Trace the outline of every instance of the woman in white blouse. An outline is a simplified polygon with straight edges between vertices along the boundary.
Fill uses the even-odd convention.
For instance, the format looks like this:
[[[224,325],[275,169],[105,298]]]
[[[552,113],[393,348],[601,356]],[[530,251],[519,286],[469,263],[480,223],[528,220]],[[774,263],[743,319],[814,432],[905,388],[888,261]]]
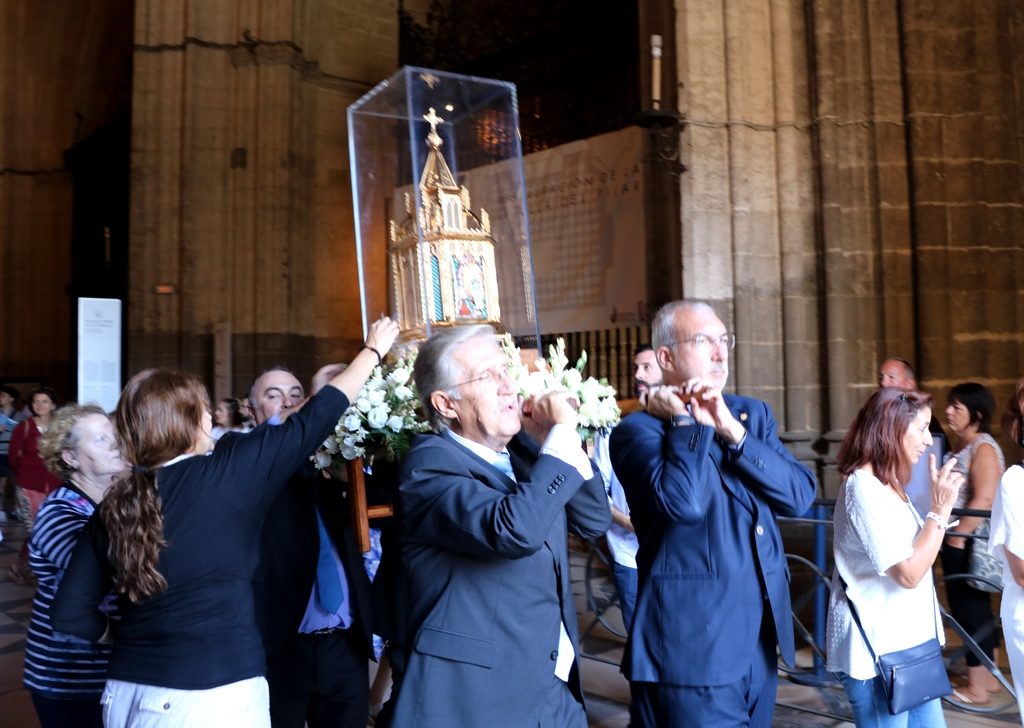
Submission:
[[[873,394],[856,417],[839,451],[838,470],[846,477],[837,497],[834,518],[834,550],[835,566],[827,628],[828,669],[837,674],[849,698],[856,726],[916,726],[931,728],[946,725],[938,698],[895,716],[890,715],[881,680],[865,641],[851,616],[849,605],[852,600],[875,654],[883,654],[915,646],[935,637],[944,642],[932,571],[963,476],[953,472],[953,460],[939,470],[931,457],[931,508],[923,520],[903,491],[912,467],[930,445],[931,397],[920,392],[882,389]]]
[[[993,504],[989,548],[991,554],[1003,559],[1003,588],[1000,616],[1019,709],[1024,720],[1024,468],[1018,464],[1010,467],[1003,475]],[[1024,380],[1021,380],[1009,401],[1003,419],[1004,432],[1015,442],[1024,447]]]

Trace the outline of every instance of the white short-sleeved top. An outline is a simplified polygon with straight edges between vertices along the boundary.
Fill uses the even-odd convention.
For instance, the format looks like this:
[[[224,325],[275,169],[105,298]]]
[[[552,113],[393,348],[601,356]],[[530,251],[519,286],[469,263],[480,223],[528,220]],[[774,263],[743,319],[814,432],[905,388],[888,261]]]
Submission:
[[[838,580],[842,575],[866,633],[877,655],[915,646],[937,636],[944,642],[932,573],[930,569],[915,587],[908,589],[901,586],[885,573],[891,567],[913,555],[913,543],[924,523],[915,509],[870,473],[859,470],[851,474],[840,488],[834,515],[834,551],[836,574],[833,578],[827,626],[827,669],[846,673],[856,679],[865,680],[877,675],[874,662],[850,613],[846,594]]]
[[[1004,547],[1008,549],[1016,556],[1024,558],[1024,469],[1019,465],[1013,465],[1003,475],[992,507],[991,526],[988,548],[990,553],[1003,560],[1003,605],[1015,604],[1013,618],[1024,621],[1024,590],[1014,580],[1004,553]]]

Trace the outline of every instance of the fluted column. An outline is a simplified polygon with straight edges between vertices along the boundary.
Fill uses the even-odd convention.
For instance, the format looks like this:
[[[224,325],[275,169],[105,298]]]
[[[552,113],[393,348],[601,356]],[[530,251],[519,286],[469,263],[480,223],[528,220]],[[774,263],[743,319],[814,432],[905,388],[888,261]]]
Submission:
[[[213,330],[224,321],[232,330],[232,389],[239,394],[259,369],[283,361],[305,376],[322,360],[350,355],[361,340],[347,157],[345,107],[393,70],[397,62],[397,18],[393,4],[355,6],[338,0],[294,0],[278,3],[172,0],[140,0],[136,25],[132,224],[131,369],[171,361],[213,380]],[[175,294],[156,294],[157,285],[172,284]]]
[[[803,4],[791,1],[767,3],[751,0],[692,0],[680,4],[677,30],[680,46],[681,110],[688,122],[684,136],[686,172],[682,179],[683,295],[712,300],[739,336],[731,380],[739,391],[768,400],[786,429],[811,433],[819,427],[820,393],[814,191]]]

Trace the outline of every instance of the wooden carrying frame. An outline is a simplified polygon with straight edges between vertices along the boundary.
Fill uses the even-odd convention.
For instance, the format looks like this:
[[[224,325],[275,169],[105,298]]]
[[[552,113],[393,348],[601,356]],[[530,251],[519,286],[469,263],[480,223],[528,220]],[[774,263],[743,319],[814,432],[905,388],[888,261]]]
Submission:
[[[391,504],[367,506],[366,484],[364,470],[364,461],[361,457],[347,462],[347,471],[351,511],[352,525],[359,549],[363,553],[369,552],[371,545],[369,531],[369,520],[393,516],[393,508]]]

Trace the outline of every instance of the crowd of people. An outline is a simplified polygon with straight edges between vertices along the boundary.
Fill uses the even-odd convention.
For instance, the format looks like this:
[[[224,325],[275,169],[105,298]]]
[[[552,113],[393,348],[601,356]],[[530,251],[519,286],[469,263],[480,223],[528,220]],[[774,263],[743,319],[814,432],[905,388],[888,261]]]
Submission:
[[[441,330],[420,346],[412,373],[431,431],[415,438],[397,474],[394,526],[373,586],[351,532],[343,488],[311,467],[310,459],[398,336],[397,324],[385,317],[371,325],[365,345],[348,366],[330,365],[316,372],[309,393],[290,370],[277,366],[258,375],[245,399],[212,402],[197,376],[169,369],[148,369],[130,378],[111,417],[94,405],[59,405],[52,390],[33,391],[24,417],[12,408],[16,393],[0,388],[0,441],[34,527],[12,578],[38,578],[23,677],[43,726],[365,726],[370,700],[368,673],[375,633],[384,638],[393,680],[392,696],[375,720],[379,726],[586,727],[575,605],[569,579],[568,535],[591,540],[607,535],[628,638],[621,668],[631,687],[631,727],[771,726],[775,705],[778,658],[796,664],[788,569],[777,519],[806,514],[818,491],[814,474],[782,445],[771,408],[762,400],[725,393],[735,338],[709,303],[684,299],[665,305],[652,319],[651,344],[634,352],[634,378],[640,409],[594,443],[592,461],[582,446],[574,398],[558,390],[523,399],[492,327],[471,325]],[[849,698],[857,726],[942,726],[939,695],[897,710],[877,656],[945,640],[932,566],[940,560],[944,575],[968,575],[981,552],[1001,560],[1004,645],[1015,676],[1024,672],[1024,573],[1024,467],[1006,465],[992,431],[996,400],[986,386],[968,381],[948,391],[943,429],[907,361],[889,358],[879,368],[879,386],[853,420],[837,456],[842,481],[834,515],[834,569],[827,625],[827,661]],[[981,656],[967,653],[967,680],[954,697],[966,704],[985,704],[1000,686],[988,667],[999,657],[990,593],[969,577],[945,581],[950,612],[977,642]],[[1024,448],[1024,379],[1003,413],[1003,432]],[[1024,711],[1024,679],[1016,693]]]

